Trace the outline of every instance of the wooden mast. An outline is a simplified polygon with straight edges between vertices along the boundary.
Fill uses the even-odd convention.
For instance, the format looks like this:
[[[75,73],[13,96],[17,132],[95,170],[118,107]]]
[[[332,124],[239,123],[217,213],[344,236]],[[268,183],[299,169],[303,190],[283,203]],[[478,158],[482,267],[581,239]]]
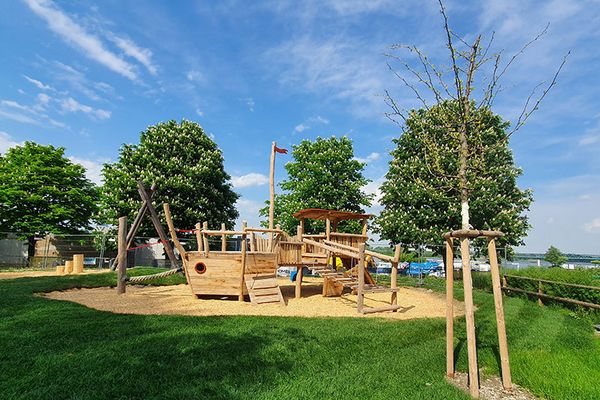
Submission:
[[[274,182],[274,178],[275,170],[274,172],[275,162],[275,154],[276,142],[273,140],[272,144],[270,160],[270,192],[269,211],[269,215],[268,228],[273,230],[274,226],[274,191],[275,187]],[[269,247],[271,247],[273,238],[272,232],[268,234],[269,240]]]

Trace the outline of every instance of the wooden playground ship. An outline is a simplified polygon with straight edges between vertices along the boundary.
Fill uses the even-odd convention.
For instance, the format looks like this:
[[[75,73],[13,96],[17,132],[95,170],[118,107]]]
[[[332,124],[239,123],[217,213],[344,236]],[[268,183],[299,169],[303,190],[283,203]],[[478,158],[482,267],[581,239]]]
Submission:
[[[181,268],[167,238],[151,201],[156,188],[154,184],[148,191],[140,181],[137,188],[143,203],[128,232],[126,216],[119,219],[119,244],[117,292],[124,293],[127,282],[132,283],[141,282],[183,272],[194,296],[237,296],[241,302],[248,296],[252,304],[286,304],[277,281],[277,271],[280,266],[296,267],[295,298],[302,297],[303,271],[304,267],[323,279],[323,296],[341,296],[345,290],[357,295],[357,308],[359,313],[368,313],[384,311],[395,311],[401,307],[397,303],[397,270],[400,254],[400,247],[396,246],[394,257],[366,250],[368,220],[372,215],[345,211],[312,208],[301,210],[293,215],[299,220],[296,235],[292,236],[273,225],[274,183],[274,161],[276,152],[286,152],[273,144],[271,156],[271,182],[269,228],[252,228],[243,221],[241,230],[226,230],[223,223],[220,230],[210,230],[207,222],[196,224],[194,231],[198,249],[193,251],[185,249],[179,241],[168,204],[163,204],[164,212],[171,239],[181,258]],[[127,254],[137,230],[146,212],[150,215],[155,228],[173,267],[170,271],[144,276],[126,277]],[[392,263],[391,287],[376,284],[365,265],[374,258]],[[365,293],[391,293],[390,304],[384,307],[371,308],[363,306]],[[325,232],[318,234],[305,234],[305,223],[308,219],[325,221]],[[361,233],[338,232],[339,223],[355,219],[361,222]],[[220,245],[216,247],[209,242],[210,237],[220,237]],[[234,249],[227,246],[230,241],[240,244]]]

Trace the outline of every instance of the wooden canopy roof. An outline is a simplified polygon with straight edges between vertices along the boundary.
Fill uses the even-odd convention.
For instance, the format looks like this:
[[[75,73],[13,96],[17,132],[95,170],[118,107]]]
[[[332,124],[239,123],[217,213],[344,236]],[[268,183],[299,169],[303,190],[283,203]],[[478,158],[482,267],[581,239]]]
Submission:
[[[330,210],[314,208],[307,209],[301,210],[293,214],[293,216],[299,219],[305,219],[326,220],[328,219],[332,221],[353,220],[369,219],[373,215],[344,211],[334,210]]]

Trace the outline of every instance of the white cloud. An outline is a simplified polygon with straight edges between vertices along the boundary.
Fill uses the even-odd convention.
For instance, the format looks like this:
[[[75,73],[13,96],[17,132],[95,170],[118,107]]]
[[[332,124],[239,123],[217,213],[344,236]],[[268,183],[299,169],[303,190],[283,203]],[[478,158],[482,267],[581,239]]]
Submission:
[[[103,165],[103,161],[97,161],[71,156],[70,155],[69,160],[74,163],[78,164],[84,167],[86,171],[86,177],[93,182],[99,185],[103,184],[102,183],[102,173],[101,175]]]
[[[254,112],[255,100],[254,102],[253,98],[242,98],[241,100],[245,102],[245,103],[248,107],[249,111]]]
[[[17,122],[35,125],[39,125],[38,121],[26,115],[19,113],[0,109],[0,116]]]
[[[204,116],[204,112],[198,108],[197,107],[195,111],[198,116],[202,117]]]
[[[235,188],[243,188],[248,187],[265,185],[269,182],[268,178],[264,175],[259,173],[250,173],[245,175],[232,177],[232,183]]]
[[[111,112],[106,110],[100,109],[95,109],[91,106],[79,103],[79,102],[71,97],[61,100],[61,107],[63,111],[70,112],[82,112],[96,117],[97,118],[102,120],[110,118]]]
[[[309,118],[304,122],[295,126],[294,131],[296,133],[300,133],[307,130],[311,128],[313,124],[329,124],[329,120],[321,116],[314,116],[316,117],[311,117]]]
[[[6,132],[0,131],[0,154],[1,154],[5,153],[8,149],[22,144],[13,140],[11,136]]]
[[[296,133],[300,133],[310,128],[309,126],[302,124],[298,124],[294,129],[294,130]]]
[[[380,95],[384,93],[384,88],[389,88],[390,74],[381,55],[388,45],[369,43],[353,38],[335,37],[324,40],[305,36],[298,39],[293,39],[267,51],[264,56],[282,85],[329,97],[331,101],[340,100],[348,101],[353,107],[353,111],[362,116],[367,115],[371,116],[375,113],[381,115],[385,105]]]
[[[52,90],[52,87],[49,86],[44,84],[40,81],[32,78],[26,75],[23,75],[24,78],[28,81],[33,84],[37,87],[42,90]]]
[[[126,38],[119,37],[111,34],[109,37],[126,55],[135,59],[143,65],[144,65],[150,74],[157,75],[158,69],[152,60],[152,54],[151,50],[144,48],[139,46],[131,40]]]
[[[592,134],[590,135],[586,135],[582,137],[579,141],[579,146],[584,146],[594,144],[600,142],[600,134]]]
[[[265,205],[261,202],[243,198],[239,198],[236,203],[236,207],[239,213],[238,228],[241,226],[241,221],[247,221],[248,226],[259,226],[259,210]]]
[[[204,76],[201,71],[197,70],[191,70],[186,73],[186,79],[192,82],[202,83],[206,80]]]
[[[28,106],[23,105],[15,101],[11,100],[0,100],[0,105],[16,109],[21,111],[32,112],[33,112],[31,108]]]
[[[111,70],[131,80],[136,81],[137,77],[134,66],[107,49],[98,37],[87,32],[82,26],[78,24],[69,16],[56,7],[52,1],[48,0],[25,0],[31,10],[46,21],[50,29],[64,39],[65,41],[79,50],[86,56],[105,66]]]
[[[375,206],[379,205],[382,195],[381,189],[380,188],[383,183],[385,179],[385,177],[383,176],[370,182],[362,188],[366,194],[370,194],[374,195],[373,204]]]
[[[594,219],[584,225],[584,229],[588,232],[592,233],[593,232],[600,232],[600,218],[594,218]]]
[[[44,93],[40,93],[37,97],[38,100],[41,105],[47,105],[51,99],[48,95]]]
[[[371,152],[367,157],[363,158],[355,157],[355,161],[356,160],[362,163],[369,163],[378,160],[380,157],[380,153],[375,152]]]

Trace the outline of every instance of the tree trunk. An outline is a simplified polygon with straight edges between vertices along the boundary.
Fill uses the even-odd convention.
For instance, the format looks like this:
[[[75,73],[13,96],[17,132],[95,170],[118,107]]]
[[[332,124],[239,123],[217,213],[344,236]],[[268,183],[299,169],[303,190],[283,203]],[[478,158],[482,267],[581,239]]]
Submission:
[[[35,255],[35,246],[36,242],[35,239],[35,235],[32,235],[27,237],[28,246],[27,255],[27,262],[29,266]]]

